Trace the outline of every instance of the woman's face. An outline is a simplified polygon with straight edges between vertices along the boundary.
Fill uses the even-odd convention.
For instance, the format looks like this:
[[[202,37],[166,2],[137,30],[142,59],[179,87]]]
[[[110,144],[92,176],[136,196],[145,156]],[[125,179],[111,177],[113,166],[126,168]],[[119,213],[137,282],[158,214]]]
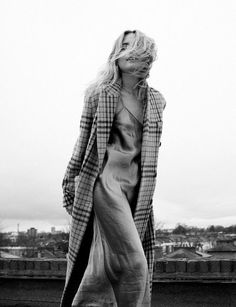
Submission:
[[[143,62],[137,57],[132,56],[128,54],[118,59],[118,65],[122,73],[132,74],[133,75],[140,78],[144,78],[148,76],[149,70],[149,65],[146,65],[148,64]],[[122,50],[125,50],[131,46],[135,37],[135,33],[128,33],[130,34],[126,34],[123,40],[122,45]]]

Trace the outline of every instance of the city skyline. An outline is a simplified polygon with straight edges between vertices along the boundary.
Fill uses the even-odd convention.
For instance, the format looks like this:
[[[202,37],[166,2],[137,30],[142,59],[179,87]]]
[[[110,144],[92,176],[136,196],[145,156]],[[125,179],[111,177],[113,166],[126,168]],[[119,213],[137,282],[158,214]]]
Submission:
[[[63,224],[59,224],[57,223],[56,225],[49,222],[41,221],[37,221],[36,224],[29,221],[24,222],[20,221],[19,222],[15,224],[16,219],[14,222],[3,223],[5,222],[0,223],[0,232],[17,232],[18,226],[19,223],[19,232],[25,232],[29,229],[31,228],[35,228],[40,232],[51,232],[51,230],[54,226],[56,231],[63,231],[68,232],[69,228],[69,220],[65,221],[65,223]],[[187,221],[178,222],[171,224],[166,223],[162,220],[158,220],[156,224],[157,225],[162,229],[173,229],[178,226],[178,224],[184,225],[188,227],[208,228],[208,227],[213,225],[216,226],[220,226],[227,227],[231,226],[236,225],[236,223],[232,218],[232,223],[228,222],[222,224],[215,222],[215,223],[195,224],[190,224],[189,225]]]

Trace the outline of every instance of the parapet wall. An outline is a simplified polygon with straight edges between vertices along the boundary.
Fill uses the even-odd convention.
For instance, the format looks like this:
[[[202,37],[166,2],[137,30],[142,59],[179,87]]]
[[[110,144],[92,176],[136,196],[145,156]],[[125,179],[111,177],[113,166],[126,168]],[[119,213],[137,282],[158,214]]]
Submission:
[[[66,272],[66,259],[46,259],[48,260],[42,259],[24,259],[0,259],[0,278],[36,278],[59,279],[64,279]]]
[[[154,267],[154,282],[175,281],[215,281],[215,282],[219,281],[236,282],[236,259],[232,260],[224,259],[226,260],[208,260],[156,260]],[[15,259],[0,259],[0,277],[3,278],[13,277],[20,278],[37,278],[60,279],[64,279],[66,272],[66,259]]]
[[[215,282],[231,282],[236,283],[236,259],[232,260],[227,259],[221,260],[213,259],[215,260],[209,259],[205,260],[201,259],[202,260],[167,260],[169,261],[158,260],[155,262],[154,271],[154,281],[160,282],[163,281],[183,281],[206,282],[210,281]]]
[[[155,260],[154,273],[154,279],[152,301],[152,307],[228,307],[236,306],[236,260],[172,260],[160,260]],[[66,259],[47,260],[43,259],[0,259],[0,307],[7,306],[41,307],[60,306],[60,299],[64,285],[66,270]]]

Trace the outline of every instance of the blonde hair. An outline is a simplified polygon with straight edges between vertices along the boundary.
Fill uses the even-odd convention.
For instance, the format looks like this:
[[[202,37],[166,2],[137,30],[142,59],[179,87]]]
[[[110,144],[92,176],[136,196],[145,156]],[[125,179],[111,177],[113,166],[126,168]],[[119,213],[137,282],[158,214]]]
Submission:
[[[140,31],[136,30],[127,30],[122,33],[116,40],[104,68],[100,72],[97,77],[95,81],[90,84],[86,91],[86,96],[88,96],[117,82],[121,77],[120,71],[117,62],[118,59],[128,54],[132,57],[137,57],[142,64],[148,68],[148,72],[145,78],[141,79],[138,84],[139,88],[141,89],[146,80],[149,75],[149,71],[153,62],[155,61],[156,57],[156,48],[154,40],[150,38]],[[134,33],[134,39],[132,45],[125,49],[122,48],[122,44],[125,36],[130,33]],[[135,75],[135,71],[132,73]],[[139,90],[140,94],[142,96],[141,92]]]

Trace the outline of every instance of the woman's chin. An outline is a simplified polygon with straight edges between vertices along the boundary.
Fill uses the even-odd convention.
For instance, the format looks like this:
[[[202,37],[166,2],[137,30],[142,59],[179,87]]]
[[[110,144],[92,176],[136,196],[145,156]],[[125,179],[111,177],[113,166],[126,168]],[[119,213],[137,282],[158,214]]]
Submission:
[[[149,76],[149,72],[147,71],[134,71],[132,74],[133,76],[143,79],[148,77]]]

